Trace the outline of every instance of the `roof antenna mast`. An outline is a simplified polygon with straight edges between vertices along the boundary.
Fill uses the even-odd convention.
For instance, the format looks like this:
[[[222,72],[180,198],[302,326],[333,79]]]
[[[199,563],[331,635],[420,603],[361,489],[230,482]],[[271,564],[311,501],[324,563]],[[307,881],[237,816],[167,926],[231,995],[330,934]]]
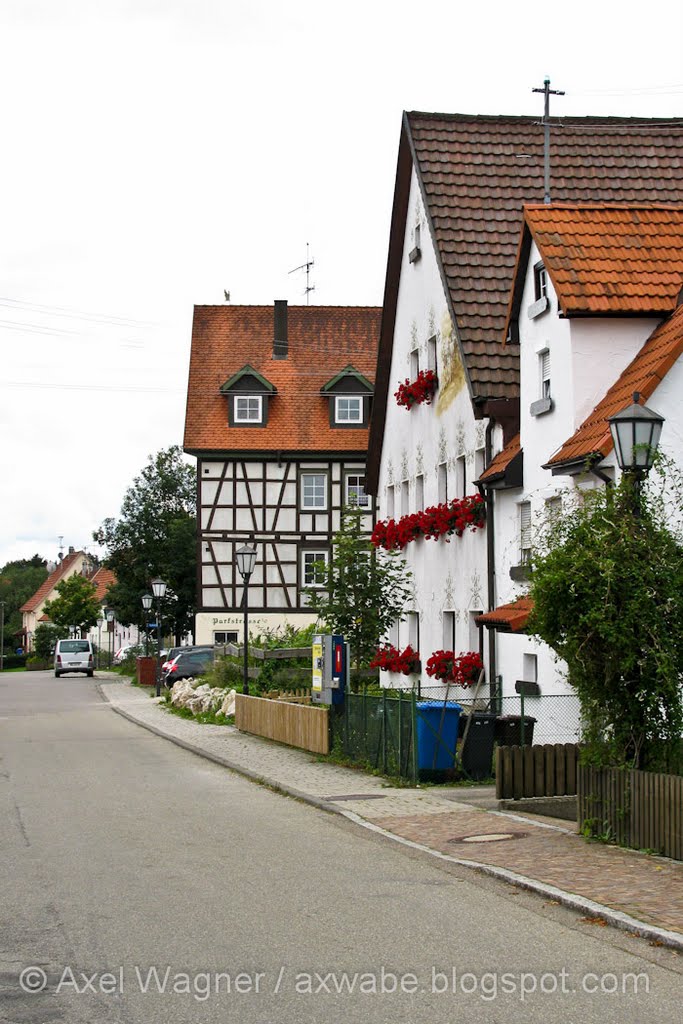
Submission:
[[[310,268],[314,266],[314,259],[309,257],[309,242],[306,243],[307,255],[306,262],[299,266],[288,272],[290,274],[305,269],[306,273],[306,284],[305,293],[307,306],[309,303],[309,296],[311,291],[315,290],[315,285],[310,285]]]
[[[554,90],[550,90],[550,79],[547,75],[544,80],[544,84],[542,88],[533,88],[531,92],[538,93],[544,93],[544,115],[542,123],[544,127],[544,204],[551,204],[550,187],[550,128],[549,113],[550,95],[556,95],[561,96],[565,95],[564,91]]]

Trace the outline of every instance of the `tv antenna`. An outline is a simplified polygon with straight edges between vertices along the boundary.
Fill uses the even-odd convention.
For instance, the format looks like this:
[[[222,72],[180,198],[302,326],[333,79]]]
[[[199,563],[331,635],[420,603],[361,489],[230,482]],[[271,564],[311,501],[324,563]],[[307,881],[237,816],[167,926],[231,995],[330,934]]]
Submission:
[[[302,270],[306,270],[306,286],[304,294],[306,295],[306,304],[309,305],[309,296],[311,291],[315,290],[315,285],[310,285],[310,270],[314,265],[314,259],[309,257],[309,243],[306,243],[307,255],[306,262],[287,273],[291,274]]]
[[[542,124],[544,128],[544,204],[551,204],[550,187],[550,115],[549,108],[551,95],[560,96],[565,96],[564,91],[550,89],[550,79],[547,75],[544,80],[543,87],[533,88],[532,93],[544,93],[544,114]]]

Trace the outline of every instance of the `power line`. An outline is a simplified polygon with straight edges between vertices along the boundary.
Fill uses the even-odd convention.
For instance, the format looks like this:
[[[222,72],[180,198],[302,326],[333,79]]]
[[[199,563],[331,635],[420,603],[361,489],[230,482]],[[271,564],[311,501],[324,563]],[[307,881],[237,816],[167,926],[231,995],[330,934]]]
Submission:
[[[0,296],[0,305],[8,305],[12,307],[23,308],[52,315],[76,318],[120,326],[161,328],[162,324],[158,322],[119,317],[107,314],[94,314],[67,307],[54,306],[28,302]]]

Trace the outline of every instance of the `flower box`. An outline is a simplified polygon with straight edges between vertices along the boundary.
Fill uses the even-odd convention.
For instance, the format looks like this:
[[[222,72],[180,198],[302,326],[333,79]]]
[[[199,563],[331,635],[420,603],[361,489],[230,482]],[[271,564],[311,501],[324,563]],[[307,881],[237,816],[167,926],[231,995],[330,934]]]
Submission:
[[[408,675],[421,672],[421,663],[419,653],[409,645],[401,652],[392,645],[384,645],[379,647],[375,656],[370,663],[371,668],[377,667],[382,671],[386,671]]]
[[[476,530],[484,527],[486,522],[486,507],[483,499],[479,493],[459,499],[455,498],[448,502],[429,507],[422,511],[404,516],[397,521],[393,519],[377,521],[371,537],[371,543],[386,550],[402,550],[411,541],[421,537],[428,539],[436,539],[454,534],[461,536],[466,529]]]
[[[437,376],[433,370],[420,371],[415,381],[411,381],[407,378],[400,384],[394,395],[399,406],[404,406],[409,410],[416,404],[430,404],[432,400],[438,384]]]
[[[456,656],[453,651],[438,650],[431,655],[426,666],[426,673],[430,676],[442,680],[448,684],[469,687],[475,685],[484,666],[481,658],[478,652],[464,652]]]

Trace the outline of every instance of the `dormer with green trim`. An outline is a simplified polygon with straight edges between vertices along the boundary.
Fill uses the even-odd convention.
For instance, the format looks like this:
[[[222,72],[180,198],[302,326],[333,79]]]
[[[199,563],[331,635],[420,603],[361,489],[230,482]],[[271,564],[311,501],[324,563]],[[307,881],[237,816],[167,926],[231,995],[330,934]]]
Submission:
[[[269,399],[278,392],[276,387],[249,365],[247,364],[220,387],[220,392],[228,398],[228,421],[230,427],[263,427],[267,425]]]
[[[330,427],[339,428],[353,428],[358,429],[367,428],[369,423],[370,409],[374,388],[370,381],[349,364],[321,388],[321,394],[329,400]]]

